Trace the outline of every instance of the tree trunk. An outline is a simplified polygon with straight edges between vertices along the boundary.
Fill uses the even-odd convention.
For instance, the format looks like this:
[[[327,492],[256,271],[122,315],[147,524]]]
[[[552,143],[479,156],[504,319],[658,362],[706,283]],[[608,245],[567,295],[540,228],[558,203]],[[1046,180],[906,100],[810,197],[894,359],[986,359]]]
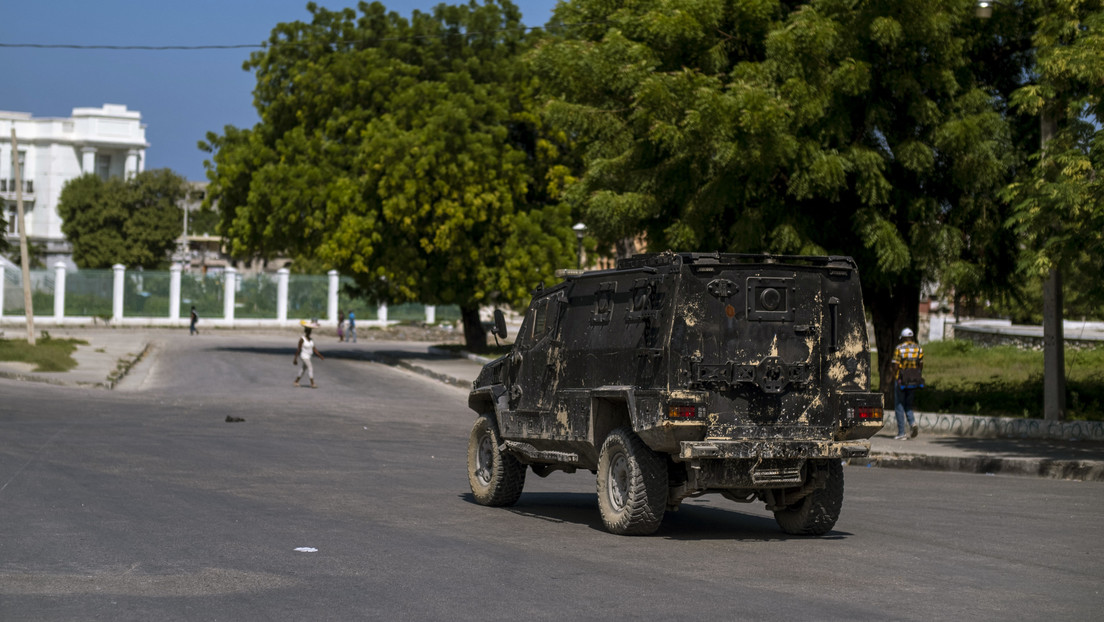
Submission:
[[[906,326],[914,331],[918,331],[920,283],[912,284],[902,283],[888,289],[880,288],[864,288],[866,305],[871,313],[874,329],[880,383],[877,389],[885,395],[885,408],[890,409],[894,407],[893,380],[890,363],[901,332]]]
[[[473,352],[482,352],[487,350],[487,333],[480,319],[478,306],[473,308],[461,306],[461,317],[465,340],[466,348]]]

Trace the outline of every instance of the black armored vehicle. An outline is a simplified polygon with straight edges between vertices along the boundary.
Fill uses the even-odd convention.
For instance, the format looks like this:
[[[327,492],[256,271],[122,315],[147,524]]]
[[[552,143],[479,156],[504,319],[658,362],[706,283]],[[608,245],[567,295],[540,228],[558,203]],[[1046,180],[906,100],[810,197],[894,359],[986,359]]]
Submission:
[[[683,499],[716,492],[736,502],[764,501],[784,532],[822,536],[838,519],[843,497],[843,459],[868,455],[870,438],[883,426],[882,394],[869,391],[871,364],[857,267],[851,257],[670,253],[640,255],[620,261],[616,269],[568,274],[561,284],[536,290],[510,353],[484,366],[469,396],[469,406],[479,415],[468,442],[468,474],[475,501],[488,506],[509,506],[519,500],[528,469],[543,477],[556,470],[596,472],[599,507],[606,529],[619,534],[649,534],[658,528],[666,510],[676,510]],[[495,335],[506,335],[501,312],[496,312]]]

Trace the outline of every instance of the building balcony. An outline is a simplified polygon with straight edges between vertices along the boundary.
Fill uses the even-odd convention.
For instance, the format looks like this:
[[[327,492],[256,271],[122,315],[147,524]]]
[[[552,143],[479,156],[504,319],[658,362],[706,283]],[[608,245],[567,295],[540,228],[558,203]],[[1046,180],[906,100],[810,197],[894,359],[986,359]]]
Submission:
[[[0,179],[0,193],[5,199],[16,200],[17,189],[18,185],[15,179]],[[33,180],[23,180],[23,200],[34,200],[34,187]]]

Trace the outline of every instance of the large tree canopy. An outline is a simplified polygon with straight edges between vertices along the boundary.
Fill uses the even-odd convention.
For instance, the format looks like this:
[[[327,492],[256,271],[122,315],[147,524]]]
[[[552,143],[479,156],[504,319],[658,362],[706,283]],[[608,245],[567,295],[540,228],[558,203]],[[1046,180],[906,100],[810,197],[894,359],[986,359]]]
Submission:
[[[1033,40],[1038,60],[1032,67],[1030,83],[1015,92],[1012,99],[1018,110],[1040,120],[1048,137],[1045,145],[1006,193],[1016,208],[1011,224],[1025,239],[1024,265],[1031,274],[1042,275],[1052,269],[1072,270],[1076,276],[1075,298],[1099,305],[1104,299],[1104,285],[1099,276],[1104,267],[1104,134],[1101,124],[1104,119],[1104,3],[1099,0],[1056,0],[1030,3],[1044,6],[1036,22]]]
[[[848,254],[860,261],[867,307],[873,316],[878,348],[889,352],[901,328],[916,325],[921,287],[935,278],[977,294],[1002,288],[1012,272],[1016,246],[1004,224],[1009,208],[994,198],[1023,159],[1015,144],[1023,130],[1001,109],[1018,80],[995,80],[1023,58],[1023,23],[1007,23],[1004,53],[994,54],[974,15],[974,3],[964,0],[811,1],[705,0],[691,2],[574,0],[558,6],[559,39],[546,41],[533,55],[534,66],[553,99],[547,113],[586,144],[584,177],[568,194],[603,243],[645,232],[650,247],[689,250]],[[888,357],[882,357],[882,380],[888,382]]]
[[[556,200],[566,170],[558,164],[560,150],[543,128],[533,100],[535,83],[520,61],[530,36],[520,21],[520,12],[507,0],[486,3],[438,7],[430,14],[414,11],[409,21],[377,2],[335,12],[308,5],[313,21],[278,24],[263,51],[254,53],[244,67],[256,72],[255,104],[262,120],[252,129],[225,128],[223,135],[210,134],[202,147],[214,153],[208,165],[209,200],[218,200],[223,218],[220,229],[236,255],[284,253],[319,261],[354,277],[363,291],[381,300],[461,305],[469,346],[486,343],[477,315],[480,304],[525,302],[531,287],[573,260],[570,211]]]
[[[62,220],[61,230],[73,246],[73,261],[80,268],[103,269],[118,263],[131,267],[155,268],[164,266],[182,231],[182,212],[178,204],[186,192],[186,181],[167,168],[139,173],[128,181],[115,177],[105,180],[90,173],[66,182],[59,199],[58,212]]]

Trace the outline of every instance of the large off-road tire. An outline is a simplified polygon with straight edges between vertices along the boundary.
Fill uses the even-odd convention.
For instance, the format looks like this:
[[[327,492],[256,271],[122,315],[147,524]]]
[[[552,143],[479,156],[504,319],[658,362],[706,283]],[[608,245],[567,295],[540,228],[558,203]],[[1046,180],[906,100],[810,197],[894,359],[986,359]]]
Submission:
[[[513,456],[499,450],[500,442],[495,421],[487,415],[482,415],[477,419],[470,435],[467,458],[469,481],[472,493],[477,503],[488,506],[510,506],[517,502],[522,492],[527,468]]]
[[[601,515],[606,528],[612,533],[624,535],[648,535],[657,530],[663,518],[666,507],[668,487],[667,466],[665,458],[649,449],[638,436],[627,428],[619,428],[610,433],[603,444],[600,452],[597,475],[597,493]]]
[[[786,533],[797,535],[812,535],[819,536],[828,533],[834,526],[838,519],[842,505],[844,486],[843,468],[839,460],[814,461],[809,464],[809,477],[813,477],[813,469],[822,469],[826,471],[826,484],[824,488],[817,489],[787,508],[773,512],[777,522]]]

